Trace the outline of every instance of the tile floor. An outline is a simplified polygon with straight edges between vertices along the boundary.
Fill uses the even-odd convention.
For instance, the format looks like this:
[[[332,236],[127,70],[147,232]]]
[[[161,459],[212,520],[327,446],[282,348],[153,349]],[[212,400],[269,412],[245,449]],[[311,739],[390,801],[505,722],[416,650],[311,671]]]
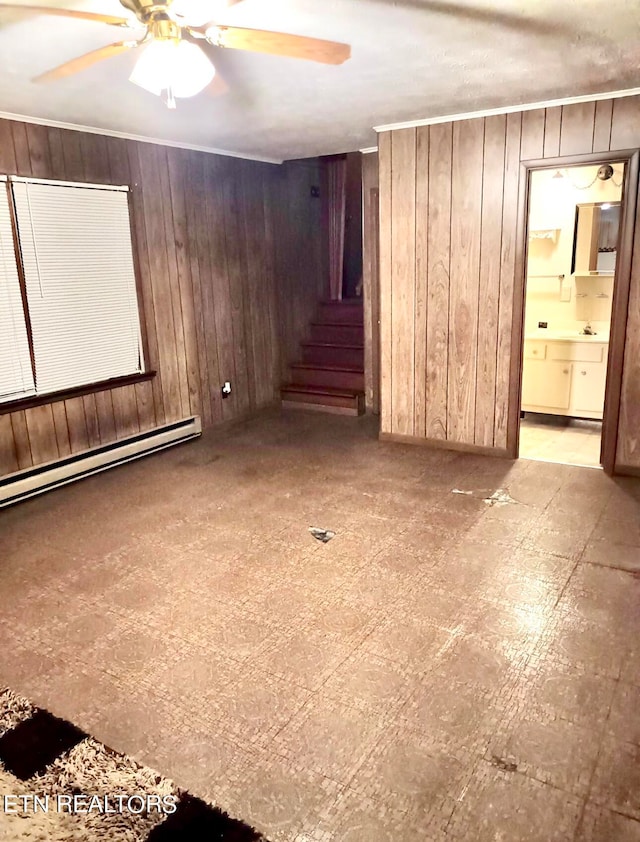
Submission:
[[[84,481],[0,513],[0,684],[5,684],[259,827],[275,842],[520,842],[639,842],[640,822],[640,481],[607,478],[602,472],[526,460],[514,462],[378,442],[372,420],[293,413],[269,416]],[[482,498],[504,486],[518,503],[492,508]],[[308,535],[309,525],[335,529],[336,537],[324,546]]]
[[[527,412],[521,421],[520,444],[520,457],[523,458],[583,466],[599,467],[602,430],[602,423],[597,421]]]

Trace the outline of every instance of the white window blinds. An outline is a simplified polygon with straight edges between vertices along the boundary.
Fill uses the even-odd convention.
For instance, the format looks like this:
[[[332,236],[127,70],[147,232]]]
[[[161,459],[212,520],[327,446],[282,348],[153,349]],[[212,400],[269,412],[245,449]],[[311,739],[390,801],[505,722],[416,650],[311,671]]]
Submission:
[[[0,181],[0,401],[6,401],[33,394],[34,390],[34,382],[21,292],[15,254],[9,202],[6,190],[6,182]]]
[[[15,180],[12,184],[24,270],[35,360],[37,394],[53,392],[140,372],[143,365],[137,297],[132,253],[127,193],[119,190]]]

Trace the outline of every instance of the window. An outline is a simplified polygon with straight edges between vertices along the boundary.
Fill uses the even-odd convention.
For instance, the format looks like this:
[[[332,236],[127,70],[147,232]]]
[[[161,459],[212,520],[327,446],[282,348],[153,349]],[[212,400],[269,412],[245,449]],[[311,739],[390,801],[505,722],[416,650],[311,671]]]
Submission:
[[[34,395],[46,395],[143,372],[144,365],[126,189],[41,181],[9,177],[7,194],[0,199],[0,401],[9,401]]]

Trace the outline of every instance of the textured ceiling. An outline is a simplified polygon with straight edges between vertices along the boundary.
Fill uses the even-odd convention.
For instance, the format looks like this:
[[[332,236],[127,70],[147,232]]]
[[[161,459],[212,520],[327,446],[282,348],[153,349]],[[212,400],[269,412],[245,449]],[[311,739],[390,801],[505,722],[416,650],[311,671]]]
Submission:
[[[337,67],[263,55],[221,50],[218,65],[231,89],[219,99],[204,93],[190,100],[180,100],[176,111],[168,111],[159,99],[127,82],[135,58],[131,53],[112,58],[79,75],[42,86],[31,83],[29,78],[86,51],[122,38],[123,30],[101,24],[49,17],[35,17],[0,9],[0,111],[278,160],[347,151],[375,144],[375,125],[640,86],[640,4],[635,0],[498,0],[492,2],[428,0],[244,0],[220,16],[220,22],[273,29],[349,42],[354,50],[351,60]],[[45,3],[119,14],[123,10],[117,0],[40,0]]]

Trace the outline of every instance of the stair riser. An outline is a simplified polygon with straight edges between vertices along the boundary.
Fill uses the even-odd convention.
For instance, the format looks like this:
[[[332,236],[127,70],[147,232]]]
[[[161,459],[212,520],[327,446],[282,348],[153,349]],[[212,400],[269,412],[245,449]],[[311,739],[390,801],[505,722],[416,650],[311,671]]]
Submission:
[[[362,305],[351,305],[343,304],[339,305],[327,304],[320,304],[318,312],[318,321],[324,322],[346,324],[359,325],[363,325],[363,310]]]
[[[362,396],[356,395],[351,397],[341,396],[324,396],[301,393],[288,393],[286,389],[281,390],[281,397],[284,405],[296,405],[316,408],[320,410],[324,409],[329,412],[337,410],[342,410],[346,413],[356,415],[361,414],[364,410]]]
[[[292,381],[298,384],[317,386],[323,386],[340,389],[352,389],[355,391],[364,391],[364,374],[360,372],[340,372],[328,371],[320,369],[313,369],[299,368],[293,365],[292,370]]]
[[[351,367],[358,367],[363,368],[364,358],[364,354],[362,349],[353,349],[337,347],[329,347],[307,346],[303,348],[303,362],[332,365],[341,365]]]
[[[363,327],[352,325],[311,325],[311,341],[330,343],[333,342],[341,344],[364,344],[364,331]]]

